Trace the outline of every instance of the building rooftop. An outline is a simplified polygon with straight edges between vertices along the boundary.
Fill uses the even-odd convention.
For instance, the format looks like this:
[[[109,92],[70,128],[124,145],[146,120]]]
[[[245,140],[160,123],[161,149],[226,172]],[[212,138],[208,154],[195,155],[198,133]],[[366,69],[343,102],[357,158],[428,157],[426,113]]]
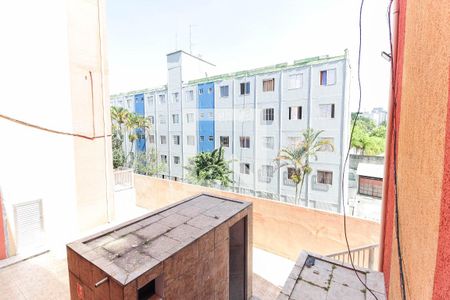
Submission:
[[[331,56],[327,55],[311,57],[295,60],[293,64],[283,63],[276,64],[253,69],[237,71],[237,72],[228,73],[207,77],[197,79],[188,81],[188,85],[192,85],[202,83],[218,81],[233,78],[240,78],[248,76],[252,76],[260,74],[274,72],[296,68],[301,67],[325,63],[336,61],[344,59],[347,55],[343,55]],[[132,95],[143,93],[156,92],[162,91],[168,87],[166,86],[162,86],[160,87],[137,90],[116,94],[110,96],[115,97],[121,96]],[[181,50],[180,50],[174,53],[181,52],[191,55]],[[194,55],[193,57],[200,59]],[[174,54],[171,53],[167,55]]]
[[[204,194],[173,204],[166,208],[157,211],[95,235],[69,244],[68,247],[93,263],[119,282],[124,285],[132,281],[156,265],[196,240],[251,205],[247,202],[241,202]]]
[[[383,178],[384,176],[384,166],[385,165],[381,164],[360,163],[359,162],[357,169],[357,175],[372,177],[379,178]]]
[[[362,268],[352,269],[350,265],[339,262],[329,258],[303,251],[300,255],[287,280],[277,300],[323,299],[349,299],[356,300],[375,299],[372,294],[373,292],[378,300],[386,300],[385,296],[384,277],[382,273]],[[361,283],[355,273],[356,273],[366,286]],[[367,291],[367,287],[372,291]]]

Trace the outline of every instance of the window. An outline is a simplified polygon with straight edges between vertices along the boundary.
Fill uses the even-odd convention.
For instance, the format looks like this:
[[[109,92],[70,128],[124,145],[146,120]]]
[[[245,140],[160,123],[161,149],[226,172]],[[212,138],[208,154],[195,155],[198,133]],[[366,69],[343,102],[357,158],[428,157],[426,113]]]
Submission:
[[[160,137],[160,144],[166,144],[167,142],[166,136],[162,135]]]
[[[173,141],[174,145],[180,145],[180,135],[173,135]]]
[[[240,140],[240,147],[243,148],[250,148],[250,137],[247,136],[243,137],[241,135]]]
[[[322,137],[324,138],[319,138],[319,141],[328,143],[326,144],[321,146],[318,150],[318,151],[329,152],[333,152],[334,144],[334,139],[329,137]]]
[[[336,69],[330,69],[328,70],[324,70],[320,71],[320,85],[326,86],[329,85],[334,85],[336,82]]]
[[[150,124],[154,124],[155,122],[154,123],[155,119],[154,121],[154,116],[150,116],[148,117]]]
[[[320,117],[323,118],[334,118],[335,116],[335,104],[321,104],[323,105],[319,105],[320,113]]]
[[[148,106],[153,106],[154,100],[154,96],[149,96],[149,99],[148,97],[147,102]]]
[[[179,114],[172,114],[172,123],[175,124],[179,124]]]
[[[288,144],[292,146],[296,146],[297,145],[301,142],[301,138],[299,137],[288,137],[287,140],[288,140]]]
[[[194,113],[187,113],[186,116],[186,121],[187,123],[191,123],[194,122]]]
[[[229,147],[229,136],[220,136],[220,145],[223,147]]]
[[[294,107],[289,107],[288,112],[288,119],[291,120],[301,120],[302,118],[302,107],[300,106],[292,106]]]
[[[199,95],[203,95],[203,88],[199,88]]]
[[[248,163],[240,163],[240,173],[243,174],[250,174],[250,164]]]
[[[167,155],[161,155],[161,162],[163,163],[167,163]]]
[[[317,183],[326,184],[332,185],[332,181],[333,173],[329,171],[317,171]]]
[[[214,88],[210,87],[208,89],[208,94],[212,94],[213,93],[213,89]]]
[[[174,164],[179,164],[180,162],[180,157],[178,156],[173,156],[173,160]]]
[[[288,179],[291,180],[292,180],[292,178],[295,174],[295,169],[293,168],[287,168],[288,175]]]
[[[155,136],[153,135],[149,135],[149,143],[154,144],[155,142]]]
[[[195,136],[189,135],[187,137],[187,144],[190,145],[195,145]]]
[[[274,119],[274,108],[266,108],[268,109],[263,109],[263,121],[273,121]]]
[[[227,85],[223,86],[221,86],[220,89],[220,97],[228,97],[229,95],[229,86]]]
[[[270,165],[262,165],[261,170],[261,176],[263,177],[267,177],[272,178],[273,176],[274,171],[274,167]]]
[[[211,140],[213,143],[214,139],[214,136],[209,136],[208,139],[211,143]]]
[[[288,89],[298,89],[303,87],[303,74],[299,73],[301,74],[295,74],[289,75]]]
[[[265,136],[267,137],[263,137],[262,140],[263,147],[270,149],[274,149],[274,137],[272,136]]]
[[[180,93],[176,92],[172,94],[172,103],[178,103],[179,101],[179,94]]]
[[[263,80],[263,92],[265,92],[274,91],[275,81],[274,77],[273,79]]]
[[[193,101],[194,99],[193,90],[190,90],[186,92],[186,100],[189,101]]]
[[[162,124],[166,124],[166,119],[164,115],[159,115],[159,123]]]
[[[159,100],[160,104],[165,104],[166,100],[165,102],[165,96],[166,95],[162,94],[160,95],[159,96]]]
[[[244,83],[240,83],[240,95],[245,95],[250,93],[250,82],[242,82]]]
[[[200,136],[200,142],[204,142],[205,138],[204,140],[204,136]]]

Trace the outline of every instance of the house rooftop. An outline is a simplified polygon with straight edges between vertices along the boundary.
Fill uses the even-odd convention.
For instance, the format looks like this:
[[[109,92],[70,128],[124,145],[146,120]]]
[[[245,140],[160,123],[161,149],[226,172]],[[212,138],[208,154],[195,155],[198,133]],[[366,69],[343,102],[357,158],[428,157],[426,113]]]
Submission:
[[[125,285],[207,233],[251,205],[249,202],[241,202],[204,194],[182,201],[157,211],[95,235],[69,244],[68,247],[103,270],[120,283]]]

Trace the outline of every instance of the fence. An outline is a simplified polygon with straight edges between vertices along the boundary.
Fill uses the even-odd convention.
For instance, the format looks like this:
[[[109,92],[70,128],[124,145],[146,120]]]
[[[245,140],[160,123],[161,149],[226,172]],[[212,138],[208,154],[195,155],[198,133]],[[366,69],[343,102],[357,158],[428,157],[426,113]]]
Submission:
[[[327,255],[329,257],[342,262],[346,263],[350,263],[350,254],[356,267],[361,267],[370,269],[374,270],[375,254],[375,250],[380,245],[376,244],[365,246],[359,248],[351,249],[350,253],[347,250]]]
[[[134,187],[134,174],[133,169],[116,169],[118,170],[114,170],[114,189],[115,191],[119,191],[127,189],[130,189]]]

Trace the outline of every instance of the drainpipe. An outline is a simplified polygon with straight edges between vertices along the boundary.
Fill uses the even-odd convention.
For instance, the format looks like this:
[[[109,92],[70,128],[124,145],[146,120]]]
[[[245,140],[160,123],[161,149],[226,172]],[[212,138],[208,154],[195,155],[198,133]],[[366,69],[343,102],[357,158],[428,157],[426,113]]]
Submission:
[[[394,91],[395,87],[392,86],[392,80],[391,82],[391,86],[389,106],[388,110],[389,122],[387,122],[387,131],[386,136],[388,137],[386,140],[386,151],[384,171],[383,188],[382,208],[381,215],[381,229],[379,253],[379,270],[383,270],[384,260],[384,244],[386,232],[385,231],[387,199],[388,197],[388,183],[390,179],[390,163],[393,158],[390,151],[393,146],[392,141],[390,137],[393,136],[393,126],[391,121],[392,117],[395,113],[393,105]],[[397,42],[399,5],[398,1],[394,0],[392,5],[392,51],[391,55],[392,63],[393,68],[396,68],[397,47],[398,41]],[[391,16],[387,17],[391,18]]]

